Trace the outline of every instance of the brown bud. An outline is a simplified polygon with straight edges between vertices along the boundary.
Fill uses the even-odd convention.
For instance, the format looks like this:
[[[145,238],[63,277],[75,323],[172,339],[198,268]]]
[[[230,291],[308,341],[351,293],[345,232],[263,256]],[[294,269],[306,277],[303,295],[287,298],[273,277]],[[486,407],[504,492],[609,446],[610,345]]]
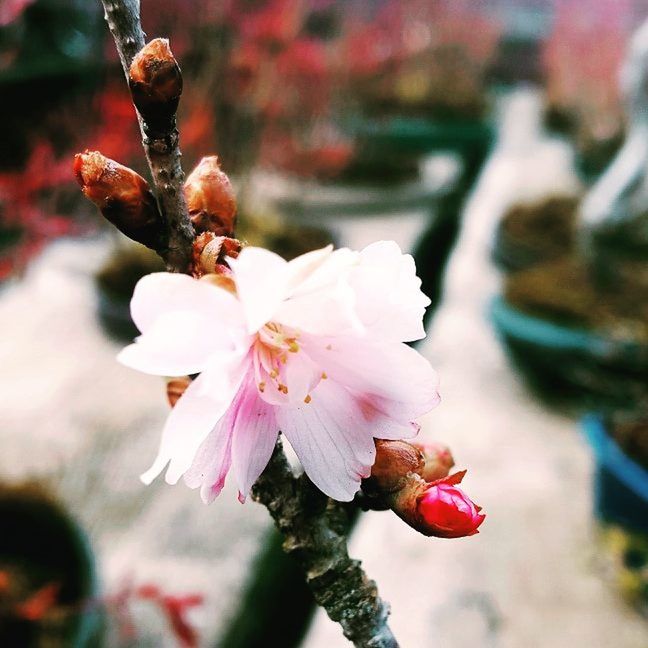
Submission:
[[[147,130],[153,136],[162,135],[171,131],[175,126],[175,116],[182,91],[183,82],[181,72],[177,62],[171,51],[168,39],[156,38],[145,45],[134,58],[129,69],[129,79],[133,101],[144,120]]]
[[[156,201],[145,179],[132,170],[96,152],[86,151],[75,156],[73,170],[85,196],[97,205],[104,217],[113,224],[128,237],[153,249],[159,249],[163,232],[162,219],[159,213]]]
[[[230,274],[231,272],[226,262],[226,257],[231,257],[236,258],[241,248],[241,244],[238,240],[229,238],[224,236],[218,236],[211,232],[203,232],[197,236],[194,240],[192,248],[192,253],[193,275],[199,278],[204,275],[209,273]]]
[[[222,236],[232,236],[234,231],[236,219],[236,200],[234,190],[228,177],[220,168],[217,156],[209,156],[203,158],[187,178],[184,188],[188,209],[192,222],[197,232],[209,231]]]
[[[173,378],[167,382],[167,398],[171,407],[174,407],[177,402],[191,383],[191,380],[188,376],[186,377]]]
[[[404,441],[398,441],[376,440],[376,458],[372,468],[370,477],[364,480],[362,484],[363,491],[370,496],[383,496],[400,490],[405,484],[409,475],[420,473],[424,464],[422,453],[411,444]]]
[[[429,482],[444,478],[448,475],[455,463],[449,448],[445,445],[437,442],[414,442],[411,444],[422,452],[424,460],[424,465],[420,474],[424,480]]]

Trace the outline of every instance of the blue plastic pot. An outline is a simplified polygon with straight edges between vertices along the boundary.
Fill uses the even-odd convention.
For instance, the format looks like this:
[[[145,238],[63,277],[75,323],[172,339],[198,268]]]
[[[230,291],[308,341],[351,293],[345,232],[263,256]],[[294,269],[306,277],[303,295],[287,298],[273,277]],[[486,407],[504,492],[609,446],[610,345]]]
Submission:
[[[648,533],[648,471],[627,456],[608,433],[603,419],[597,415],[590,414],[583,418],[581,424],[584,434],[592,448],[596,462],[594,481],[595,512],[603,521],[616,523],[634,531]]]
[[[632,406],[648,394],[648,346],[632,339],[616,339],[584,329],[557,323],[525,313],[510,304],[501,296],[492,301],[489,314],[493,325],[504,342],[512,358],[533,386],[538,388],[543,395],[564,398],[571,401],[591,402],[593,406]]]

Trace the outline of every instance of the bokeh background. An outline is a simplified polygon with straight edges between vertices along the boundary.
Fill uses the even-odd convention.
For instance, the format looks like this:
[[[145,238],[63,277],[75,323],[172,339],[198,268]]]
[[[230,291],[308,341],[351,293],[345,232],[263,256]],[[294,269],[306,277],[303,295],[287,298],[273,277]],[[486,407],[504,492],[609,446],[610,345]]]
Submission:
[[[450,444],[459,468],[469,468],[466,489],[489,515],[478,536],[453,541],[422,538],[388,512],[356,515],[349,545],[392,606],[392,627],[404,646],[439,648],[646,648],[648,639],[648,198],[644,177],[648,164],[648,41],[639,29],[648,15],[646,0],[141,0],[143,26],[149,37],[168,36],[185,78],[178,123],[186,173],[205,155],[217,153],[238,192],[239,238],[291,257],[331,242],[357,249],[378,239],[393,239],[414,255],[431,306],[427,314],[428,337],[418,347],[441,373],[442,404],[422,421],[421,436]],[[157,482],[146,488],[137,479],[154,455],[168,407],[162,380],[130,371],[114,362],[117,351],[136,334],[127,308],[137,278],[162,266],[151,253],[114,233],[80,192],[71,169],[74,152],[94,149],[146,175],[134,111],[98,0],[0,0],[0,644],[4,646],[186,646],[327,648],[346,645],[338,626],[314,609],[295,566],[284,557],[266,511],[251,502],[241,507],[230,484],[215,504],[206,508],[194,491]]]

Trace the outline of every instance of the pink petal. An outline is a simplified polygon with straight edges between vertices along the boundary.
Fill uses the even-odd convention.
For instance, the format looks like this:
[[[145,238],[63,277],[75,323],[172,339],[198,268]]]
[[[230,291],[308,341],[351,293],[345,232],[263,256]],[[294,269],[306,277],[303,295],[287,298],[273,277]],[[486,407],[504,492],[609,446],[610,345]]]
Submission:
[[[375,459],[375,448],[370,424],[364,417],[360,405],[346,389],[331,380],[323,380],[314,391],[310,402],[294,406],[277,407],[275,411],[280,428],[292,446],[300,460],[307,475],[319,489],[332,498],[342,501],[351,501],[359,488],[361,479],[369,475],[371,466]]]
[[[271,319],[287,293],[289,277],[288,263],[278,255],[265,249],[253,247],[245,247],[237,259],[230,259],[229,263],[232,268],[238,295],[245,314],[248,333],[254,333]]]
[[[287,363],[283,367],[282,377],[288,389],[288,402],[299,404],[313,391],[321,379],[321,370],[309,357],[306,353],[301,350],[299,352],[289,355]]]
[[[232,443],[232,428],[234,408],[233,405],[223,416],[200,446],[190,467],[184,474],[184,481],[191,489],[200,487],[201,497],[206,504],[211,503],[220,493],[224,485],[226,476],[230,468],[232,457],[231,449]]]
[[[439,402],[437,374],[426,359],[416,351],[403,343],[348,336],[341,337],[319,338],[312,336],[304,336],[302,343],[306,352],[330,378],[363,397],[371,396],[373,404],[390,416],[399,411],[399,420],[404,421],[412,420],[434,408]]]
[[[208,368],[189,386],[170,413],[163,431],[159,452],[151,468],[141,476],[142,481],[148,484],[170,463],[165,480],[173,485],[191,465],[198,449],[209,433],[229,408],[245,374],[250,365],[249,354],[244,358],[235,354],[228,357],[221,357]]]
[[[237,408],[233,428],[233,444],[232,449],[234,468],[239,490],[239,497],[243,502],[248,495],[251,488],[267,465],[275,445],[279,432],[274,413],[274,408],[260,398],[252,376],[240,390],[240,396],[237,400]]]

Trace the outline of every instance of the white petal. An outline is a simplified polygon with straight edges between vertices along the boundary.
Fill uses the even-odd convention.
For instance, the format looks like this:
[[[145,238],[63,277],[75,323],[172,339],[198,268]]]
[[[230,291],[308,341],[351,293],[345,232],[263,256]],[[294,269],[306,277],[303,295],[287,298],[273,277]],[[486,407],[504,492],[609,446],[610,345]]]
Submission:
[[[301,296],[332,287],[342,280],[346,281],[350,269],[358,263],[359,253],[343,248],[337,249],[326,256],[322,253],[329,248],[325,248],[312,254],[318,254],[317,263],[313,262],[309,264],[310,272],[302,272],[298,284],[293,275],[289,293],[291,297]]]
[[[233,443],[232,450],[234,469],[239,489],[239,499],[243,502],[248,495],[251,488],[267,465],[276,442],[279,430],[274,413],[274,408],[259,397],[254,381],[250,380],[242,391],[240,400],[237,404],[237,408],[233,431]]]
[[[375,447],[370,427],[362,413],[360,405],[346,389],[330,380],[321,382],[313,393],[311,402],[293,406],[277,407],[275,411],[280,428],[294,449],[308,476],[319,489],[332,498],[342,501],[351,501],[360,486],[360,480],[370,474],[370,469],[375,459]]]
[[[295,258],[288,262],[289,279],[288,284],[288,288],[290,293],[298,287],[309,277],[326,261],[333,251],[333,245],[328,245],[326,247],[303,254]]]
[[[385,413],[390,414],[399,405],[403,413],[407,413],[407,419],[399,419],[404,422],[428,412],[439,403],[437,374],[426,359],[419,353],[403,343],[347,336],[343,337],[319,338],[312,336],[303,336],[302,344],[306,352],[329,377],[363,397],[371,396],[374,403],[383,403],[391,409]]]
[[[344,332],[360,332],[364,327],[356,315],[355,304],[355,294],[347,282],[339,281],[329,287],[290,298],[282,303],[278,309],[275,316],[276,321],[301,331],[305,331],[317,335],[332,335]]]
[[[257,331],[265,324],[271,320],[280,303],[287,296],[289,276],[288,263],[278,255],[265,249],[253,247],[245,247],[236,259],[230,259],[229,263],[232,268],[237,289],[238,296],[243,308],[246,318],[248,332],[253,333]]]
[[[230,328],[235,325],[243,326],[241,305],[233,294],[208,282],[196,280],[187,275],[161,272],[148,275],[138,281],[131,302],[131,316],[138,329],[143,333],[147,332],[161,315],[177,311],[190,311],[199,313],[215,327]]]
[[[212,354],[224,350],[228,344],[232,347],[232,343],[227,336],[214,334],[213,326],[199,313],[187,311],[176,311],[160,315],[144,334],[138,337],[135,342],[121,351],[117,358],[119,362],[134,369],[150,374],[168,376],[179,376],[198,373],[207,365]]]
[[[367,329],[369,335],[396,341],[410,341],[425,338],[422,320],[426,308],[430,303],[429,298],[420,290],[421,281],[416,275],[416,270],[413,258],[409,255],[404,255],[394,241],[380,241],[369,246],[360,253],[360,262],[350,270],[349,282],[356,294],[356,306],[359,317]]]
[[[180,477],[192,464],[198,449],[209,433],[229,408],[239,387],[246,370],[250,365],[249,356],[231,355],[214,361],[187,389],[171,411],[164,428],[158,455],[151,468],[140,477],[147,485],[169,464],[165,480],[169,483],[176,483]]]
[[[184,275],[165,273],[156,273],[143,278],[137,283],[131,304],[132,317],[142,332],[135,342],[120,353],[118,360],[128,366],[141,371],[158,375],[176,376],[201,372],[213,354],[245,347],[249,342],[246,338],[242,310],[238,300],[227,291]]]

